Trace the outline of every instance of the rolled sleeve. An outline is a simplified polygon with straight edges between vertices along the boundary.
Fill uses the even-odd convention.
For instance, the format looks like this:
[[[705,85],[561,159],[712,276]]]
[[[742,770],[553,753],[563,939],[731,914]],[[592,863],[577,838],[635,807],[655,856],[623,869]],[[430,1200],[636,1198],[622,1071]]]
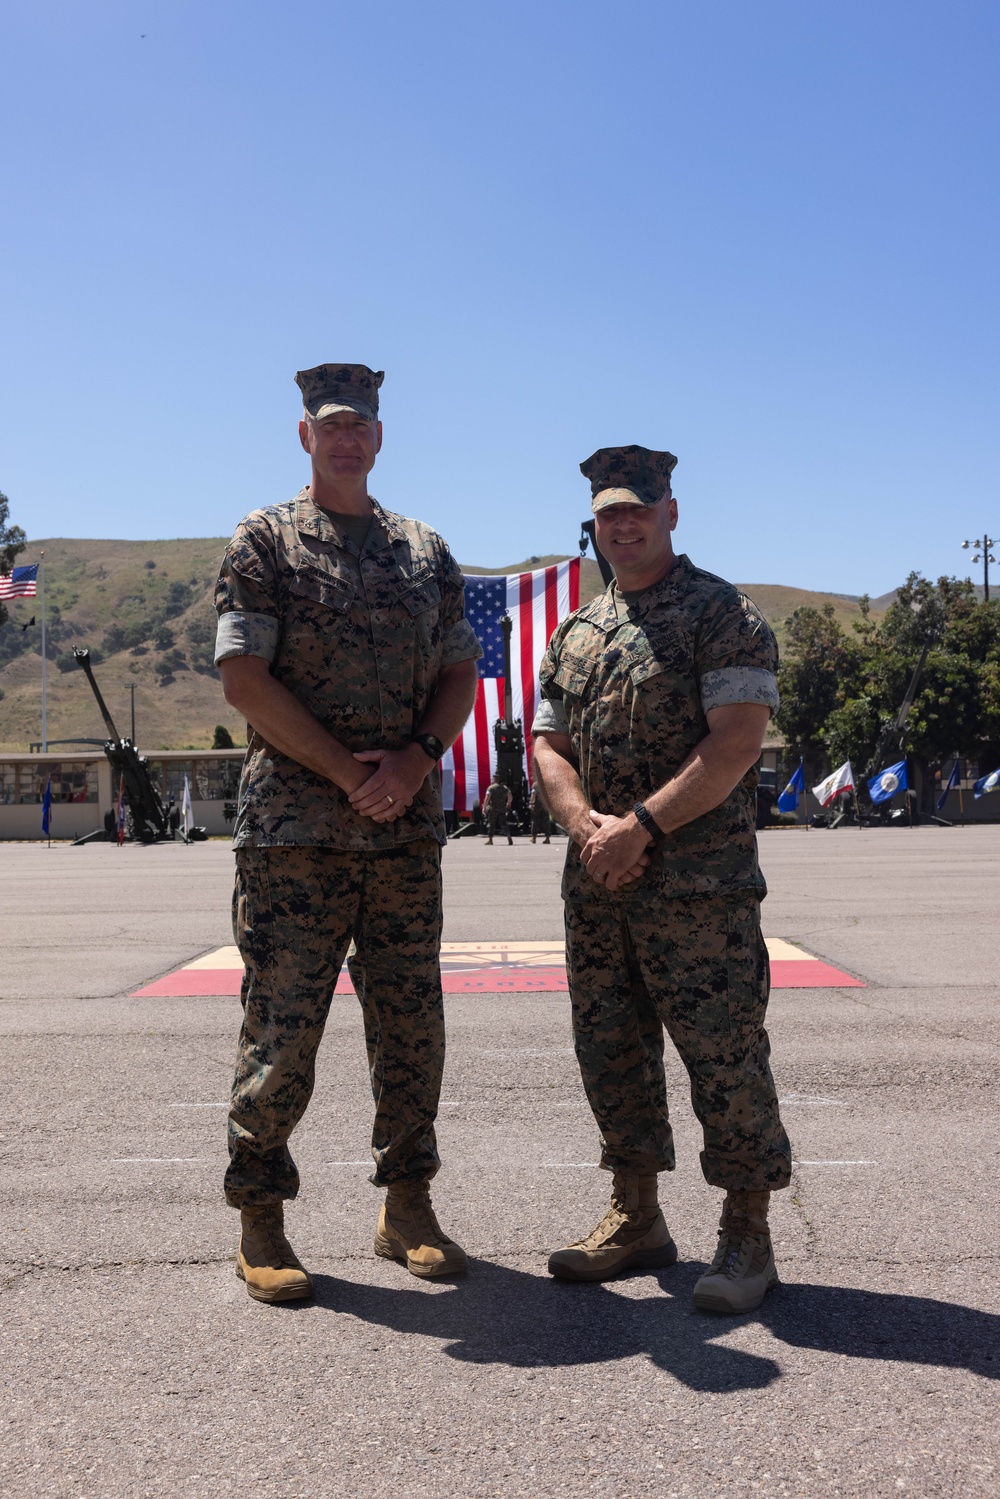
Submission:
[[[695,665],[702,708],[705,713],[714,708],[744,703],[766,706],[774,713],[779,705],[777,685],[778,652],[775,637],[764,617],[749,598],[733,589],[721,593],[706,618],[695,652]]]
[[[275,659],[280,635],[280,623],[278,619],[268,614],[243,611],[230,611],[219,615],[214,663],[236,656],[259,656],[271,663]]]
[[[541,699],[531,727],[532,736],[548,733],[568,736],[570,731],[568,720],[563,702],[558,699]]]
[[[463,616],[445,628],[442,644],[441,667],[447,667],[467,660],[476,661],[481,659],[484,653],[469,621]]]
[[[749,666],[736,666],[709,671],[701,676],[699,685],[702,708],[706,714],[713,708],[743,703],[767,706],[773,714],[780,704],[776,677],[772,671]]]

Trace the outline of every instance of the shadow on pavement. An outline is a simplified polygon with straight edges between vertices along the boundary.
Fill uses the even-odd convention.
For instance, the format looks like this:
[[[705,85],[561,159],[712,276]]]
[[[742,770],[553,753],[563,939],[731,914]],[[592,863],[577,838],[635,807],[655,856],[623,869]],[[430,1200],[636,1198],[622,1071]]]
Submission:
[[[727,1327],[694,1311],[690,1301],[691,1288],[704,1266],[691,1262],[649,1278],[651,1295],[635,1301],[598,1285],[567,1284],[483,1261],[474,1261],[467,1282],[440,1284],[435,1295],[404,1284],[398,1291],[314,1275],[317,1304],[399,1332],[447,1340],[446,1355],[473,1364],[500,1364],[527,1369],[613,1362],[643,1354],[694,1390],[716,1393],[765,1387],[781,1376],[775,1361],[712,1343]]]
[[[417,1284],[390,1289],[315,1275],[315,1304],[397,1332],[446,1340],[445,1354],[466,1362],[532,1368],[608,1363],[642,1354],[693,1390],[715,1393],[766,1387],[782,1376],[776,1361],[713,1341],[750,1320],[759,1322],[786,1344],[845,1356],[961,1368],[991,1379],[1000,1375],[1000,1317],[955,1304],[917,1297],[807,1284],[781,1285],[751,1318],[726,1318],[694,1311],[690,1292],[704,1265],[689,1261],[649,1277],[651,1295],[636,1300],[601,1285],[567,1284],[484,1261],[474,1261],[468,1282],[439,1283],[432,1294]]]
[[[779,1339],[794,1346],[849,1356],[966,1369],[985,1378],[1000,1378],[1000,1316],[965,1306],[922,1297],[801,1283],[785,1285],[769,1296],[755,1317]]]

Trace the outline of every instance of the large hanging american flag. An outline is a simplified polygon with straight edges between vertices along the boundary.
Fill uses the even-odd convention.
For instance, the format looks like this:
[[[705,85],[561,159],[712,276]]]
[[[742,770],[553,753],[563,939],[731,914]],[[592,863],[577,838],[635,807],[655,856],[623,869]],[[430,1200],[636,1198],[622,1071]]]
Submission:
[[[10,574],[4,575],[0,574],[0,600],[36,596],[38,564],[28,566],[15,567]]]
[[[500,616],[509,612],[513,623],[511,642],[513,718],[522,720],[529,768],[531,749],[530,730],[538,698],[538,671],[546,646],[557,624],[579,606],[580,560],[574,559],[545,568],[520,574],[466,577],[466,615],[485,652],[478,664],[479,679],[475,707],[461,735],[442,760],[442,772],[454,774],[454,808],[458,811],[471,810],[475,801],[482,801],[496,765],[493,726],[504,710],[504,654]]]

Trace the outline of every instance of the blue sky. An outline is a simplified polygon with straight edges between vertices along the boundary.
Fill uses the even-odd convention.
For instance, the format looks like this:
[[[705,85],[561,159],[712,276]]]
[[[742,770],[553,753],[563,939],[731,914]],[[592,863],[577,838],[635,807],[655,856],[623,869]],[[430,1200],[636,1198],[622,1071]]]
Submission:
[[[289,497],[308,477],[297,443],[295,369],[338,358],[384,368],[385,445],[371,485],[384,504],[437,525],[464,562],[501,566],[533,553],[572,552],[590,502],[577,464],[598,446],[635,441],[678,453],[679,543],[698,563],[738,580],[881,594],[914,567],[932,575],[964,570],[963,537],[1000,532],[997,305],[1000,12],[994,4],[708,0],[703,3],[385,3],[376,7],[193,0],[20,1],[0,21],[5,70],[0,177],[4,350],[0,368],[0,486],[31,535],[155,537],[228,533],[246,510]]]

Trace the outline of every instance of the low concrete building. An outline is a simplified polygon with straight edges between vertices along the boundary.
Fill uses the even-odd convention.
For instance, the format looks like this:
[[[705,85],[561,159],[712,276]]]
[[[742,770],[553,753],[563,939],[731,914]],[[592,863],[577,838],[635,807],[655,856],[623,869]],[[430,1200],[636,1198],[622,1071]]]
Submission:
[[[45,787],[51,778],[52,802],[50,837],[71,840],[104,827],[104,815],[116,805],[118,791],[110,762],[101,750],[41,753],[0,752],[0,840],[43,839],[41,824]],[[231,830],[244,749],[193,751],[158,751],[148,754],[150,775],[165,807],[171,801],[181,804],[185,773],[189,778],[195,824],[205,827],[209,835],[224,835]]]

